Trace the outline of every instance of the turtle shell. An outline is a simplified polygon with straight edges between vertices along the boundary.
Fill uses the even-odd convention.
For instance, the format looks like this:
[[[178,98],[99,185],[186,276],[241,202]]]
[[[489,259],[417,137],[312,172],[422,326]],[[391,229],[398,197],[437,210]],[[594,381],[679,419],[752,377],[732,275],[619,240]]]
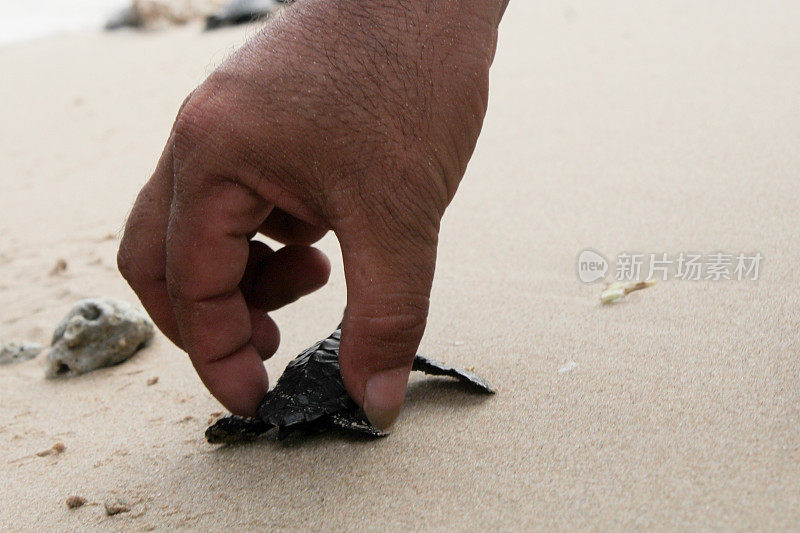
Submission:
[[[259,415],[261,419],[280,428],[311,424],[338,412],[358,410],[358,407],[348,394],[342,382],[338,357],[341,335],[341,330],[337,329],[331,336],[310,347],[289,363],[273,390],[270,391],[259,406]]]

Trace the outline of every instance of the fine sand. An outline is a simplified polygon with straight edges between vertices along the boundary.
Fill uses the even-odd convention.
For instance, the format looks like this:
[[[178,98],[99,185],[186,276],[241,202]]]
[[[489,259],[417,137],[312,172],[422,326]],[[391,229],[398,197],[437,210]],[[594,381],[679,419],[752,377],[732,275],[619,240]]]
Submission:
[[[159,335],[148,348],[118,367],[59,382],[43,379],[44,357],[0,369],[0,529],[164,528],[321,529],[433,528],[706,529],[797,529],[800,525],[800,341],[800,97],[800,9],[796,2],[604,2],[602,8],[512,0],[502,32],[485,130],[461,188],[444,221],[430,319],[421,352],[457,365],[473,366],[499,388],[496,397],[475,397],[442,380],[414,377],[400,422],[389,439],[365,442],[333,434],[285,444],[268,438],[248,446],[216,448],[202,440],[209,417],[222,410],[203,388],[185,356]],[[104,295],[137,301],[114,267],[119,232],[138,189],[151,172],[182,98],[255,27],[204,34],[195,26],[158,33],[81,34],[0,49],[0,341],[47,341],[57,320],[81,297]],[[764,255],[759,281],[662,282],[611,307],[598,304],[602,285],[584,285],[576,277],[576,256],[588,246],[614,258],[618,252],[759,252]],[[344,305],[344,284],[336,240],[329,235],[319,245],[333,258],[333,276],[327,288],[274,315],[282,329],[283,345],[267,366],[274,379],[298,351],[331,331]],[[122,499],[132,511],[107,517],[102,503]],[[69,511],[65,502],[70,495],[86,498],[88,505]],[[66,272],[48,274],[60,258],[68,262]],[[64,451],[37,456],[60,442]]]

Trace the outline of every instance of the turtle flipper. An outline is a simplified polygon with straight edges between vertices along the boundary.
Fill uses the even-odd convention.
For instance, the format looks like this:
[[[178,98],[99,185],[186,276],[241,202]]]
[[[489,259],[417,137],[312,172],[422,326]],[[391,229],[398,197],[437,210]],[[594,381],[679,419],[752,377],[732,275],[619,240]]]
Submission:
[[[274,426],[260,419],[250,418],[246,418],[234,415],[230,415],[219,420],[207,429],[205,433],[206,440],[212,444],[233,444],[255,440]]]
[[[478,391],[489,394],[494,394],[495,391],[488,381],[476,374],[470,371],[456,368],[418,354],[413,361],[412,370],[421,372],[432,375],[453,377],[466,384]]]
[[[330,420],[332,425],[347,431],[359,433],[371,437],[384,437],[390,434],[374,427],[368,420],[364,414],[359,410],[354,412],[343,411],[332,415]]]

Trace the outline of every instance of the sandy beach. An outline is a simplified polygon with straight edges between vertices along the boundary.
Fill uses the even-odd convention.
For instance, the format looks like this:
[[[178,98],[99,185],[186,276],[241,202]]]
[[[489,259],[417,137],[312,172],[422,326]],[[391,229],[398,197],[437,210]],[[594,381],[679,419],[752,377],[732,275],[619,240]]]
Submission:
[[[45,356],[0,368],[0,530],[201,529],[383,530],[387,529],[794,530],[800,528],[800,141],[800,6],[793,2],[609,2],[602,7],[512,0],[502,27],[485,128],[462,186],[444,220],[429,321],[420,352],[482,373],[499,389],[492,398],[469,395],[447,381],[414,376],[400,420],[389,438],[369,442],[333,433],[283,444],[270,437],[246,446],[214,447],[204,441],[203,430],[223,409],[203,387],[185,356],[159,333],[148,347],[121,365],[65,380],[44,380]],[[138,190],[151,173],[182,98],[258,26],[231,28],[207,34],[194,25],[161,32],[76,33],[0,48],[0,340],[48,343],[56,322],[81,298],[103,295],[138,302],[114,266],[121,228]],[[673,278],[608,307],[600,304],[601,284],[582,284],[576,273],[577,254],[589,247],[612,259],[622,252],[763,254],[759,280],[686,281]],[[329,286],[274,315],[283,336],[279,352],[266,363],[273,382],[295,354],[332,331],[346,301],[338,242],[329,234],[319,245],[334,262]],[[108,517],[102,503],[117,498],[130,504],[130,512]],[[75,494],[88,504],[70,511],[64,501]],[[63,453],[36,455],[62,442]],[[67,270],[49,273],[62,258]]]

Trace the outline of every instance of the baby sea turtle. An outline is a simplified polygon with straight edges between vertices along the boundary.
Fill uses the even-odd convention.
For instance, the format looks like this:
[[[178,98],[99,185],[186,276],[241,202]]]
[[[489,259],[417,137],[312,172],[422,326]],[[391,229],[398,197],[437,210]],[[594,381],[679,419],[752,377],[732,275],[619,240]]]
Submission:
[[[252,440],[274,427],[278,427],[278,439],[284,438],[296,430],[305,433],[317,433],[337,428],[372,437],[382,437],[388,434],[372,426],[361,409],[348,395],[341,377],[338,358],[341,335],[341,325],[329,337],[316,343],[291,361],[273,389],[269,391],[258,407],[259,418],[245,418],[233,415],[222,418],[206,430],[205,436],[208,442],[214,444],[228,444]],[[470,371],[454,368],[417,354],[411,369],[433,375],[454,377],[478,393],[493,394],[494,390],[486,380]]]

